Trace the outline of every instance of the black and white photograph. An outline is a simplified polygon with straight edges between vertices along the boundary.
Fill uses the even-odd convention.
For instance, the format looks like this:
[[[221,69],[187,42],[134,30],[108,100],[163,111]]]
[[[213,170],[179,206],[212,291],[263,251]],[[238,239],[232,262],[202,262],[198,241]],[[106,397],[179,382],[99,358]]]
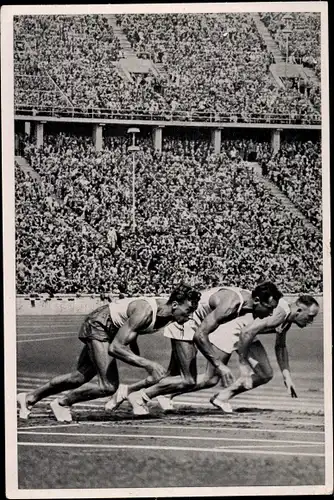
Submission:
[[[333,493],[329,132],[328,32],[327,2],[256,3],[4,6],[1,12],[2,132],[6,468],[6,498],[64,498],[167,497],[327,494]]]

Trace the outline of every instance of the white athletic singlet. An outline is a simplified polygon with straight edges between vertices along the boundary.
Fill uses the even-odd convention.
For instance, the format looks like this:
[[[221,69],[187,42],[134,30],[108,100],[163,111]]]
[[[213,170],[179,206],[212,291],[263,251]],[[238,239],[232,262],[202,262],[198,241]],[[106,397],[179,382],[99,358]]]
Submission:
[[[278,303],[277,307],[281,307],[284,310],[285,314],[285,320],[275,329],[276,333],[282,333],[283,331],[287,331],[287,329],[289,329],[291,325],[288,320],[291,311],[290,306],[290,305],[286,299],[282,298],[281,298]]]
[[[168,338],[172,338],[177,340],[192,341],[195,332],[197,328],[208,314],[213,310],[209,304],[210,297],[215,293],[221,290],[230,290],[234,292],[238,295],[240,302],[237,312],[237,315],[239,315],[244,302],[241,292],[242,288],[222,286],[220,287],[216,287],[201,293],[201,298],[197,308],[193,315],[193,317],[183,325],[180,325],[174,322],[166,326],[164,330],[164,336]]]
[[[207,315],[214,310],[210,307],[209,303],[211,296],[218,292],[222,290],[230,290],[236,293],[238,296],[240,303],[237,311],[237,315],[239,315],[243,305],[244,301],[241,293],[241,289],[236,287],[231,287],[224,286],[220,287],[216,287],[209,290],[205,291],[201,294],[201,298],[197,308],[193,315],[193,319],[198,326],[202,322]]]
[[[245,315],[241,316],[221,325],[213,332],[209,336],[210,342],[221,350],[229,354],[237,349],[240,334],[243,328],[251,324],[254,320],[253,313],[248,313]],[[274,331],[279,334],[289,329],[290,325],[289,321],[287,319],[290,313],[290,307],[285,298],[281,298],[278,303],[278,307],[282,308],[285,313],[285,319]],[[257,341],[257,336],[254,336],[253,342]]]
[[[136,297],[132,298],[126,298],[113,302],[109,304],[109,308],[111,320],[113,324],[117,329],[124,325],[128,318],[127,310],[130,303],[136,300],[144,300],[151,306],[153,313],[151,322],[149,326],[143,330],[143,333],[149,333],[153,331],[156,320],[157,312],[157,303],[156,298],[150,297]]]

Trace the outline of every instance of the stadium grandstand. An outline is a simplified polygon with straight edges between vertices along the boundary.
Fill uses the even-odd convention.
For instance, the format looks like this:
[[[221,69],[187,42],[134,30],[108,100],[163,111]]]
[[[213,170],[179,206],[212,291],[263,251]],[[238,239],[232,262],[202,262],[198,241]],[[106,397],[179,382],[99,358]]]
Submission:
[[[131,294],[168,292],[181,279],[205,288],[226,281],[251,289],[255,281],[271,279],[286,292],[322,293],[321,123],[320,70],[320,14],[206,14],[34,16],[17,16],[14,25],[15,113],[16,154],[15,166],[17,294],[68,293]]]

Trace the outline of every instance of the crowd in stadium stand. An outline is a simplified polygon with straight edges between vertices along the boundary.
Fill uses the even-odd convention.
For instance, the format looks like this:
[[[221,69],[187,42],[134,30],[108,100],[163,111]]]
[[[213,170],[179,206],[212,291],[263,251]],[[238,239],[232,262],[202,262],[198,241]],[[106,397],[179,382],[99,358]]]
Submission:
[[[88,108],[96,107],[108,98],[112,99],[113,93],[122,93],[122,82],[112,63],[119,58],[120,48],[120,43],[118,38],[114,36],[105,17],[96,15],[87,15],[83,16],[19,16],[15,24],[16,47],[15,54],[16,73],[30,75],[31,78],[22,79],[17,83],[18,91],[31,90],[28,86],[34,85],[45,90],[45,83],[40,81],[41,74],[44,80],[55,81],[54,93],[58,98],[61,94],[57,89],[56,84],[68,100],[67,105],[71,104]],[[51,98],[47,92],[36,93],[39,104],[49,105],[43,100]],[[24,50],[19,49],[19,43],[23,44]]]
[[[319,102],[315,98],[312,102],[296,88],[280,89],[269,74],[269,66],[273,56],[267,52],[250,14],[194,15],[118,15],[117,20],[130,41],[136,54],[142,57],[150,57],[163,67],[162,78],[160,82],[152,75],[130,82],[120,76],[112,63],[118,60],[122,55],[119,41],[103,16],[28,16],[20,17],[15,26],[16,47],[15,54],[16,73],[29,74],[30,78],[16,78],[16,102],[20,104],[43,105],[55,105],[55,99],[83,109],[103,108],[115,111],[136,110],[152,113],[158,113],[185,112],[190,116],[202,112],[213,112],[217,121],[226,116],[232,121],[236,120],[249,121],[253,115],[272,114],[290,114],[293,119],[307,123],[319,115]],[[43,92],[39,92],[42,77],[56,84],[53,93],[43,86]],[[24,50],[18,49],[20,43],[24,43]]]
[[[268,176],[291,200],[312,223],[320,229],[322,226],[322,199],[321,195],[322,189],[321,148],[320,142],[307,141],[307,142],[294,141],[292,142],[283,142],[277,154],[272,154],[268,145],[260,144],[257,158],[261,164],[263,164],[268,171]]]
[[[184,110],[194,108],[200,111],[211,109],[221,115],[231,114],[242,115],[269,113],[316,114],[317,112],[307,99],[295,89],[291,89],[287,92],[278,88],[268,74],[271,58],[249,14],[222,14],[218,16],[178,15],[167,14],[158,16],[146,15],[134,15],[116,16],[119,22],[138,55],[144,52],[152,55],[154,61],[162,63],[168,76],[164,86],[164,98],[177,110]]]
[[[283,54],[286,55],[286,36],[283,29],[289,29],[288,52],[288,57],[292,56],[293,60],[297,63],[313,69],[320,76],[321,43],[320,40],[320,30],[321,24],[320,13],[300,13],[292,12],[288,14],[288,19],[286,19],[288,13],[277,12],[275,13],[268,12],[260,14],[261,19],[267,27],[269,31],[278,44]]]
[[[321,236],[305,227],[304,222],[280,204],[239,158],[251,148],[262,148],[253,140],[224,140],[221,155],[213,155],[210,142],[202,138],[177,138],[165,135],[162,153],[154,152],[150,138],[141,138],[136,168],[137,226],[134,232],[131,223],[131,176],[132,162],[125,137],[106,137],[103,150],[96,153],[90,138],[60,134],[45,136],[44,146],[38,149],[27,140],[24,155],[35,171],[34,179],[16,166],[17,293],[45,292],[104,293],[109,292],[131,294],[168,292],[175,283],[184,280],[203,288],[223,282],[248,287],[263,279],[272,279],[287,292],[320,292],[322,284],[321,270],[322,246]],[[284,155],[288,155],[288,147],[284,146]],[[302,152],[310,154],[306,145]]]
[[[99,293],[105,291],[116,293],[120,292],[116,282],[116,268],[112,267],[110,259],[112,249],[94,229],[84,224],[82,220],[64,204],[49,194],[49,189],[37,179],[26,173],[16,166],[15,170],[16,190],[16,234],[17,256],[17,293],[48,293],[52,296],[56,292],[69,292],[73,293],[83,291]]]
[[[278,44],[281,51],[284,56],[288,55],[288,62],[295,64],[300,64],[306,68],[311,68],[320,81],[321,75],[321,52],[320,29],[321,25],[320,14],[312,13],[289,13],[289,19],[286,19],[286,13],[273,13],[267,12],[260,15],[261,19],[267,27],[273,38]],[[320,86],[318,82],[313,82],[309,80],[306,88],[310,99],[319,111],[321,99],[320,94]],[[284,29],[288,29],[288,43]]]

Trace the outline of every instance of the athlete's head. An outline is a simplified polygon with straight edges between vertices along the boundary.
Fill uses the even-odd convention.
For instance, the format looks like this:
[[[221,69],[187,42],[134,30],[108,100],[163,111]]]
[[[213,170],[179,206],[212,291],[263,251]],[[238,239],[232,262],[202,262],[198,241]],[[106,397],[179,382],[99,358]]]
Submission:
[[[319,304],[315,298],[309,295],[300,295],[291,308],[291,316],[292,322],[297,324],[301,328],[305,327],[313,322],[314,318],[316,317],[319,312],[320,307]]]
[[[276,286],[275,284],[269,281],[266,281],[256,286],[256,288],[252,291],[253,307],[253,313],[255,317],[263,318],[268,316],[272,314],[274,309],[277,307],[279,301],[282,296],[282,294]]]
[[[181,283],[172,291],[167,303],[171,305],[173,318],[178,324],[183,324],[190,319],[191,315],[197,308],[201,295],[199,292],[192,287],[188,285]]]

